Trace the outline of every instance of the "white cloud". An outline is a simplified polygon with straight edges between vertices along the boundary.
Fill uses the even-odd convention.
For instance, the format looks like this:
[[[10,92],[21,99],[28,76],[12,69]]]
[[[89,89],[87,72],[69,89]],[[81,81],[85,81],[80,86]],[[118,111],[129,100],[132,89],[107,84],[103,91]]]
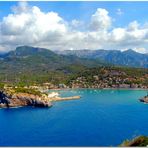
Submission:
[[[118,14],[116,15],[123,15],[125,13],[119,8],[118,8],[116,13]]]
[[[23,1],[19,2],[18,1],[18,6],[14,6],[12,7],[12,11],[15,13],[25,12],[29,11],[29,6],[27,2]]]
[[[31,8],[29,8],[25,3],[25,5],[20,4],[20,2],[18,7],[15,7],[15,11],[13,11],[13,13],[3,18],[2,22],[0,23],[1,31],[1,43],[4,44],[16,45],[16,46],[20,44],[29,44],[33,45],[37,44],[41,42],[50,41],[50,39],[53,43],[53,40],[58,41],[56,40],[60,38],[59,37],[64,35],[65,32],[66,34],[67,29],[66,22],[55,12],[51,12],[45,13],[41,12],[39,8],[35,6],[34,6]],[[20,10],[20,14],[19,12],[18,10]],[[28,10],[28,11],[25,10],[29,9]]]
[[[110,39],[113,41],[117,41],[118,42],[124,40],[126,32],[127,31],[123,28],[116,28],[114,29],[113,29],[110,35]]]
[[[96,12],[92,15],[91,19],[90,28],[95,31],[102,30],[108,30],[110,28],[111,24],[111,18],[108,14],[108,11],[104,9],[100,8],[98,8]]]
[[[34,6],[30,6],[25,2],[21,2],[16,6],[12,7],[12,13],[7,16],[3,17],[2,21],[0,23],[0,51],[11,50],[15,48],[16,46],[25,45],[37,46],[55,50],[56,49],[82,49],[86,48],[93,49],[97,49],[101,48],[108,49],[125,49],[132,48],[137,51],[144,52],[148,52],[147,48],[148,40],[148,27],[147,23],[142,25],[136,21],[130,22],[127,27],[121,27],[117,28],[113,27],[113,23],[112,20],[114,19],[109,16],[109,12],[105,9],[99,8],[96,11],[91,17],[89,23],[86,23],[81,20],[77,20],[75,19],[69,22],[65,20],[58,13],[54,12],[48,12],[46,13],[41,11],[38,7]]]
[[[75,19],[71,21],[71,23],[72,27],[77,28],[82,26],[83,24],[84,26],[83,22]]]

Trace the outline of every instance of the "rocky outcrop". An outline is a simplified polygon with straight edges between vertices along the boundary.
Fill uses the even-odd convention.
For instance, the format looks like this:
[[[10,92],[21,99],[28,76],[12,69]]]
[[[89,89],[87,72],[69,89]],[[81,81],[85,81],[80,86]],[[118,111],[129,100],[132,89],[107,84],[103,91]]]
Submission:
[[[147,96],[143,96],[145,97],[139,99],[141,102],[148,103],[148,94]]]
[[[10,108],[9,107],[27,106],[40,107],[50,107],[52,106],[51,102],[46,100],[42,100],[42,98],[38,97],[40,96],[24,93],[19,93],[11,95],[8,94],[2,91],[0,91],[0,107],[3,108],[1,107],[5,108],[4,107]]]
[[[120,143],[119,147],[147,147],[148,145],[148,137],[146,136],[139,136],[131,140],[125,140],[121,145]]]

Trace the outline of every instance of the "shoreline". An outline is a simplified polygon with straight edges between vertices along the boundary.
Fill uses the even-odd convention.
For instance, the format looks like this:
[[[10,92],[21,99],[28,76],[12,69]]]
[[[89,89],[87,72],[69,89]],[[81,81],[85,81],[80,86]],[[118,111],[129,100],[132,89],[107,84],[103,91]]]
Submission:
[[[0,103],[0,108],[16,108],[20,107],[25,106],[42,107],[51,107],[52,105],[52,103],[50,102],[59,101],[72,100],[79,99],[82,97],[80,96],[73,96],[65,97],[59,96],[60,91],[81,91],[86,90],[96,91],[109,90],[109,92],[112,91],[133,91],[137,90],[139,91],[143,91],[147,92],[148,91],[147,87],[146,89],[144,88],[58,88],[48,89],[44,90],[42,87],[41,93],[42,91],[41,96],[39,95],[27,93],[20,93],[22,92],[15,93],[12,95],[6,93],[8,93],[7,91],[5,92],[1,91],[0,93],[1,97],[0,100],[4,102]],[[147,102],[145,101],[140,101],[143,102]],[[56,93],[53,91],[57,91]],[[58,92],[58,96],[57,94]]]
[[[146,91],[147,90],[148,92],[148,88],[57,88],[53,89],[47,89],[50,90],[56,90],[54,91],[63,90],[74,90],[81,89],[79,90],[89,89],[102,90],[145,90]]]

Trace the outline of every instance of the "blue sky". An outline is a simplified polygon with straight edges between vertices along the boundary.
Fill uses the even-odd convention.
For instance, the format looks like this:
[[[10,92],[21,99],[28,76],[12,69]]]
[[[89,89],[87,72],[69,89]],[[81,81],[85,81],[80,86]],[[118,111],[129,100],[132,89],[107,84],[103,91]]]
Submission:
[[[94,44],[97,46],[92,46],[88,47],[93,49],[98,48],[103,48],[107,49],[112,46],[112,50],[116,48],[120,50],[130,48],[135,48],[135,50],[147,51],[147,47],[146,42],[140,43],[136,45],[133,41],[122,43],[126,40],[126,36],[132,40],[132,36],[133,34],[133,39],[136,38],[139,42],[139,38],[137,39],[137,35],[142,35],[143,32],[147,31],[144,26],[148,21],[148,2],[107,2],[103,1],[101,2],[97,1],[93,2],[81,1],[80,2],[76,1],[72,2],[72,1],[63,2],[63,1],[59,2],[55,1],[56,2],[46,1],[47,2],[36,1],[32,2],[30,0],[27,4],[31,9],[35,6],[40,9],[41,12],[45,14],[52,12],[56,13],[65,23],[61,26],[65,25],[65,27],[72,28],[70,33],[76,32],[76,28],[71,25],[72,20],[77,20],[81,25],[77,27],[77,34],[81,34],[82,30],[87,32],[87,37],[90,36],[93,38],[98,35],[101,29],[93,30],[93,31],[88,29],[91,24],[92,16],[95,15],[96,20],[93,20],[94,25],[98,25],[103,18],[99,18],[103,10],[104,10],[108,13],[103,15],[104,18],[108,17],[106,21],[110,21],[109,28],[102,32],[107,32],[107,36],[102,39],[96,39]],[[16,30],[13,28],[9,33],[3,30],[7,28],[8,22],[11,24],[8,15],[12,14],[15,19],[17,15],[13,12],[12,7],[20,7],[18,2],[11,2],[7,1],[3,2],[1,0],[0,5],[0,21],[2,25],[1,29],[3,29],[1,35],[2,38],[6,38],[6,34],[7,36],[12,34],[16,38],[13,33],[11,34],[12,30]],[[117,38],[116,32],[122,32],[124,39],[115,39],[114,41],[110,41],[111,42],[109,46],[106,46],[104,42],[103,46],[99,44],[102,42],[108,41],[106,38],[114,36]],[[66,41],[63,41],[63,38],[54,43],[54,46],[48,47],[55,49],[60,48],[59,41],[61,44],[61,48],[64,49],[63,47]],[[132,26],[137,26],[140,28],[135,28],[135,32],[131,31],[127,31],[130,29],[128,27],[131,22]],[[64,46],[66,50],[68,48],[70,49],[79,48],[71,43],[71,45]],[[2,44],[0,50],[3,50],[10,47],[6,47],[5,43],[6,41],[2,42],[1,40]],[[18,43],[12,43],[12,39],[8,44],[15,46],[22,44],[22,41]],[[83,44],[89,39],[86,39],[86,35],[82,34],[81,39],[83,35],[86,40],[83,39],[81,42]],[[87,48],[87,42],[86,45],[79,47],[82,48]],[[20,12],[20,16],[22,16],[22,10],[18,9]],[[120,45],[115,40],[122,41]],[[4,21],[3,17],[7,17],[6,21]],[[48,28],[47,31],[51,34],[50,30]],[[32,44],[27,42],[23,42],[26,44]],[[99,11],[98,8],[102,8]],[[59,23],[61,25],[60,21],[56,23]],[[37,37],[37,34],[33,35]],[[145,33],[145,39],[147,36]],[[72,38],[71,36],[66,38]],[[33,46],[36,43],[32,43]],[[16,25],[18,24],[14,24],[13,27]],[[58,44],[57,48],[55,45]],[[135,21],[137,23],[132,23]],[[57,33],[55,29],[55,34]],[[66,30],[65,34],[68,32]],[[38,42],[42,40],[41,38]],[[42,43],[40,46],[44,45]],[[100,35],[102,35],[101,31]],[[96,33],[96,35],[93,34]],[[34,12],[29,12],[32,13]],[[72,42],[75,40],[71,41]],[[98,42],[98,47],[97,45]],[[126,46],[127,43],[127,48]]]
[[[52,11],[58,12],[60,16],[61,16],[67,20],[78,19],[85,20],[89,20],[89,17],[95,12],[97,8],[104,8],[108,10],[110,15],[115,19],[114,25],[119,26],[123,26],[127,25],[130,22],[136,20],[141,23],[147,22],[148,20],[148,2],[118,2],[120,1],[109,2],[101,1],[103,2],[96,1],[92,2],[84,1],[73,1],[75,2],[69,1],[63,1],[59,2],[55,1],[45,1],[43,2],[39,1],[31,2],[31,1],[27,4],[34,6],[34,5],[38,6],[41,10],[45,12]],[[18,2],[9,1],[11,2],[3,1],[1,1],[3,2],[0,2],[0,19],[2,19],[2,18],[10,13],[11,13],[11,7],[18,4]],[[121,15],[117,15],[117,9],[122,9],[120,10],[124,13]]]

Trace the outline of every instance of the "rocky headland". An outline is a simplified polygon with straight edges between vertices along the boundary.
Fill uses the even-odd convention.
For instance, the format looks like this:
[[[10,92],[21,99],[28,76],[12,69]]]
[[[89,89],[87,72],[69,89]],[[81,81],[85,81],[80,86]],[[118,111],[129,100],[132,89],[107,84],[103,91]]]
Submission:
[[[26,93],[19,93],[9,94],[3,91],[0,91],[0,107],[3,108],[16,107],[23,106],[27,106],[42,107],[51,107],[52,105],[50,101],[44,100],[40,97],[37,95],[30,94]]]
[[[63,98],[59,97],[58,94],[53,92],[49,94],[41,93],[40,91],[40,94],[36,93],[38,94],[32,93],[33,94],[26,92],[16,92],[4,91],[0,91],[0,108],[4,108],[19,107],[25,106],[40,107],[47,108],[48,106],[48,108],[52,106],[52,102],[55,101],[71,100],[75,99],[79,99],[81,97],[79,96],[75,96]]]

